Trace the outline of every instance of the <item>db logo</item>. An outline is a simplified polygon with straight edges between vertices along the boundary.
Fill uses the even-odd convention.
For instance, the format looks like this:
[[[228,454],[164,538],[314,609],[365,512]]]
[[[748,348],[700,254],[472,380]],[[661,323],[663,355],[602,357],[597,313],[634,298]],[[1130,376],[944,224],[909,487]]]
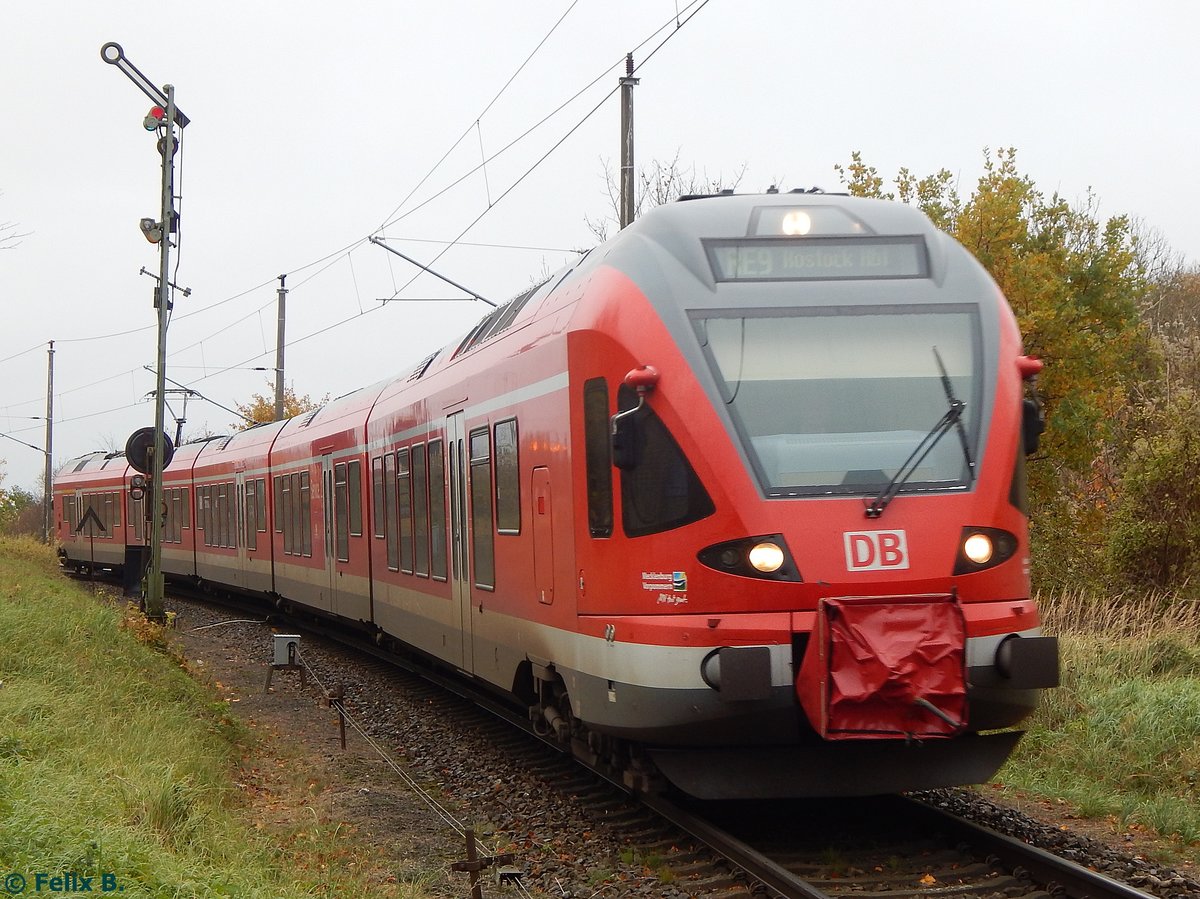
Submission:
[[[906,535],[905,531],[890,531],[844,532],[844,541],[847,567],[848,571],[862,571],[890,569],[909,569],[909,561]]]

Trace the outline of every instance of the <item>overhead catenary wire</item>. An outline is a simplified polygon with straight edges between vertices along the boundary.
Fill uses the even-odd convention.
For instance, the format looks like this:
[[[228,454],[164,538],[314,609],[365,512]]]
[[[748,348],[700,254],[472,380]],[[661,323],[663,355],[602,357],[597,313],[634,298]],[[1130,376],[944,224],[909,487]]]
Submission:
[[[550,113],[464,175],[418,205],[398,216],[396,214],[447,158],[453,147],[410,192],[393,211],[377,232],[394,225],[441,196],[488,163],[494,160],[548,121],[581,96],[624,61],[624,57],[619,61],[606,68],[604,72]],[[590,118],[616,92],[614,88],[545,153],[451,241],[427,241],[447,244],[435,258],[434,262],[455,246],[488,246],[484,244],[472,244],[461,240],[484,216],[521,183]],[[651,42],[667,28],[674,26],[673,30],[638,64],[638,70],[655,55],[686,24],[707,5],[708,0],[693,0],[681,10],[686,17],[680,22],[678,13],[636,46],[634,50],[639,50]],[[324,256],[291,270],[288,274],[297,274],[318,266],[322,267],[294,286],[300,287],[326,270],[343,256],[347,256],[367,242],[368,237],[361,237]],[[288,342],[286,346],[293,346],[336,329],[378,309],[387,303],[344,318]],[[219,307],[272,284],[273,278],[210,305],[179,315],[179,319],[189,318]],[[484,109],[485,114],[545,42],[576,4],[572,4],[539,44]],[[258,314],[271,304],[272,300],[211,335],[173,352],[174,356],[203,345],[205,341],[210,340],[251,316]],[[92,337],[63,338],[62,343],[77,343],[93,340],[103,340],[153,330],[155,326],[151,325]],[[135,373],[137,368],[99,379],[89,379],[88,383],[56,392],[63,395],[92,387],[99,383]],[[233,370],[268,355],[268,351],[250,357],[233,366],[227,366],[205,376],[209,378]],[[137,403],[131,403],[100,413],[91,413],[59,420],[65,423],[135,407]],[[391,300],[395,298],[420,277],[419,272],[392,294]],[[17,406],[43,401],[40,397],[10,405]],[[475,127],[479,116],[464,132],[464,138]],[[25,355],[38,348],[34,347],[13,357]],[[555,248],[540,248],[547,251],[559,251]],[[421,240],[417,238],[395,238],[398,239]],[[568,252],[580,252],[575,248]],[[176,267],[177,272],[179,261],[177,256]]]
[[[580,120],[499,196],[484,209],[458,236],[459,239],[474,228],[486,215],[531,174],[613,96],[620,90],[620,84],[613,88]],[[655,55],[693,18],[708,4],[709,0],[694,0],[685,11],[692,6],[697,7],[688,17],[662,40],[630,73],[636,72]],[[433,265],[458,242],[453,242],[436,255],[429,265]],[[415,275],[396,292],[401,292],[414,282],[419,275]],[[645,46],[646,40],[638,47]]]

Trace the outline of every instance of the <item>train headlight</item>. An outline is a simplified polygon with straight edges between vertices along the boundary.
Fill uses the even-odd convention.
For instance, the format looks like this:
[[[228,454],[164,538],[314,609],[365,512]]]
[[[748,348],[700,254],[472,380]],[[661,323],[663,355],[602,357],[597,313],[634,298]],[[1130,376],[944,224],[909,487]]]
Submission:
[[[791,236],[800,236],[808,234],[812,226],[812,221],[809,215],[803,210],[791,210],[782,217],[781,229],[783,234]]]
[[[758,207],[752,214],[747,233],[748,237],[769,237],[842,236],[871,234],[871,230],[853,216],[837,206],[805,202],[792,205],[774,205]]]
[[[973,533],[963,542],[963,552],[970,561],[978,565],[983,565],[992,559],[993,551],[993,544],[990,537],[982,533]]]
[[[954,575],[970,574],[995,567],[1013,558],[1019,547],[1018,538],[1012,533],[1001,529],[981,526],[967,526],[962,530],[953,572]]]
[[[801,582],[802,578],[796,564],[791,555],[786,541],[782,534],[760,534],[727,541],[706,547],[698,552],[697,559],[705,566],[721,573],[762,580],[789,582]]]
[[[767,542],[762,542],[751,548],[748,554],[748,559],[752,567],[761,573],[773,573],[777,571],[783,566],[785,559],[784,551],[775,543]]]

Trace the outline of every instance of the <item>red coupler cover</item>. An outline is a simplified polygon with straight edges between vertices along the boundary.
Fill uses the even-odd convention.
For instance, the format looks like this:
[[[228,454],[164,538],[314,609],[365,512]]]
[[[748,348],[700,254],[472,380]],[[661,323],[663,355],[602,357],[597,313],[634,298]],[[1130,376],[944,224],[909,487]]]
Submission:
[[[796,681],[797,695],[814,729],[825,739],[936,738],[953,736],[965,730],[967,715],[965,664],[965,621],[956,597],[942,594],[920,596],[827,598],[820,601],[815,625]]]

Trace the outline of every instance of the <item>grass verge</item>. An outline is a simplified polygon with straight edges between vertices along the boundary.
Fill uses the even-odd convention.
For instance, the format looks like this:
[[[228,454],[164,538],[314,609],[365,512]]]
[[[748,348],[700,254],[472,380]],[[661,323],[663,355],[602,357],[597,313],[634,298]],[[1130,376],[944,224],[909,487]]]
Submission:
[[[1101,598],[1076,593],[1039,598],[1047,632],[1059,634],[1062,659],[1062,685],[1047,693],[1018,749],[997,777],[1004,788],[1069,802],[1086,818],[1109,818],[1120,827],[1145,829],[1171,841],[1175,856],[1200,864],[1200,605],[1194,600],[1157,596]]]
[[[0,879],[20,875],[27,893],[34,893],[38,876],[92,878],[93,893],[108,884],[125,897],[247,897],[251,899],[360,895],[419,898],[423,892],[380,877],[379,867],[343,839],[342,826],[311,813],[304,825],[283,834],[257,820],[253,802],[234,782],[240,759],[255,751],[255,739],[166,649],[166,641],[143,621],[95,600],[85,589],[62,578],[49,549],[29,540],[0,537]],[[17,883],[0,881],[10,892]],[[282,797],[304,803],[304,796]]]

